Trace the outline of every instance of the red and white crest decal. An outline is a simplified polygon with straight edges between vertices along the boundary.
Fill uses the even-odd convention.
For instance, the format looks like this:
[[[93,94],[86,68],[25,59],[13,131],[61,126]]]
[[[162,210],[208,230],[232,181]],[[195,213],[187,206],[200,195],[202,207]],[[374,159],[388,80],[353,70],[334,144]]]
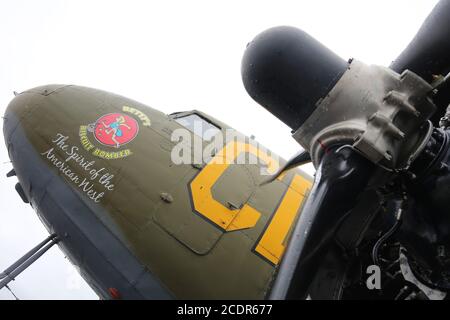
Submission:
[[[81,125],[79,129],[80,143],[85,150],[97,157],[108,160],[126,158],[134,153],[128,148],[122,148],[122,146],[134,140],[138,134],[139,129],[139,123],[145,127],[150,127],[151,123],[150,118],[143,112],[135,108],[128,106],[122,106],[122,112],[114,112],[102,116],[94,123],[90,123],[86,125]],[[91,134],[93,135],[97,143],[91,142]],[[108,147],[103,149],[98,146],[98,143]]]
[[[97,141],[102,144],[107,146],[119,148],[121,146],[131,141],[136,137],[139,130],[139,126],[136,120],[129,116],[125,114],[119,113],[111,113],[101,117],[96,121],[94,129],[94,135]]]

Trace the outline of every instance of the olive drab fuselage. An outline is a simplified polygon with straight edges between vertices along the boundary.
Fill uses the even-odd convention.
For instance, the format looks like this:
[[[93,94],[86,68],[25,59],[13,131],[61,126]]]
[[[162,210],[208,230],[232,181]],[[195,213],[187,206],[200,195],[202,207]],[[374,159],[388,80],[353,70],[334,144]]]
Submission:
[[[124,288],[135,287],[138,292],[152,292],[152,288],[140,289],[139,284],[143,273],[151,274],[160,290],[175,298],[195,298],[206,299],[229,298],[263,299],[270,290],[276,267],[280,262],[291,228],[301,212],[302,206],[313,180],[296,168],[273,182],[260,185],[266,177],[260,173],[264,164],[270,172],[278,162],[278,157],[243,138],[224,142],[208,162],[175,164],[171,157],[173,149],[180,141],[173,141],[173,131],[184,127],[177,119],[194,114],[211,123],[223,133],[230,127],[198,111],[185,112],[169,116],[135,101],[103,91],[75,86],[51,85],[28,90],[14,98],[5,114],[5,139],[12,162],[25,193],[49,231],[56,232],[61,240],[59,245],[80,269],[81,274],[102,298],[108,298],[108,288],[122,288],[118,280],[111,275],[96,271],[95,253],[90,255],[88,246],[98,248],[99,256],[114,257],[114,245],[109,246],[109,239],[120,242],[136,260],[142,271],[127,277],[126,257],[122,258],[118,267],[111,257],[105,260],[128,279]],[[91,245],[82,247],[77,239],[57,219],[74,208],[79,208],[70,213],[70,220],[83,237],[90,239]],[[236,158],[242,153],[258,158],[257,164],[237,164],[226,161],[231,149],[238,150]],[[101,236],[95,229],[96,223],[111,234],[111,238]],[[58,181],[62,184],[59,190],[67,190],[58,195],[49,186]],[[94,217],[96,222],[82,225],[86,215]],[[122,298],[129,298],[127,291],[122,289]],[[209,142],[201,139],[202,149]],[[59,213],[54,207],[66,208]],[[53,205],[48,205],[47,198],[51,198]],[[152,298],[144,293],[141,298]],[[73,198],[66,197],[69,192]]]

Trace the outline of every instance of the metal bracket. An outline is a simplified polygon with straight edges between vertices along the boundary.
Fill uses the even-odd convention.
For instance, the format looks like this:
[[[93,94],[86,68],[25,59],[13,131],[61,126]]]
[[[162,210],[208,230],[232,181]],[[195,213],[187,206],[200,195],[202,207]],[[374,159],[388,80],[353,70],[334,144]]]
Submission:
[[[0,274],[0,289],[8,285],[8,283],[14,280],[21,273],[25,270],[32,264],[36,261],[47,251],[55,244],[59,241],[56,234],[52,234],[28,252],[13,264]]]

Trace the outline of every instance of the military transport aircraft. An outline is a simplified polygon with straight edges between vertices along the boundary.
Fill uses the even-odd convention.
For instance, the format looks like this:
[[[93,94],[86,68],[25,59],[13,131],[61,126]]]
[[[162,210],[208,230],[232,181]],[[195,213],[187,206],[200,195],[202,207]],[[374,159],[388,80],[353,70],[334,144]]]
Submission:
[[[217,163],[212,159],[210,164],[201,162],[174,164],[171,154],[178,141],[172,141],[173,132],[181,128],[191,128],[195,121],[219,135],[230,127],[202,113],[195,111],[177,113],[169,116],[135,101],[98,90],[75,86],[53,85],[28,90],[16,96],[5,113],[4,132],[9,154],[19,181],[17,188],[25,201],[29,201],[53,236],[49,241],[58,241],[60,247],[81,270],[86,280],[101,297],[146,298],[264,298],[284,248],[284,240],[297,215],[311,184],[311,179],[299,171],[294,171],[283,178],[264,186],[259,186],[265,176],[261,175],[257,165]],[[275,166],[273,155],[263,153],[244,139],[233,139],[215,154],[215,158],[227,157],[233,147],[261,158],[271,166]],[[200,139],[200,143],[206,146],[207,141]]]
[[[21,92],[9,104],[4,117],[4,139],[14,168],[7,176],[17,176],[16,189],[22,199],[33,207],[50,233],[49,237],[0,275],[0,289],[56,243],[79,268],[82,276],[102,299],[163,299],[176,298],[199,299],[356,299],[443,299],[450,288],[450,204],[448,194],[450,190],[450,110],[444,111],[450,100],[450,0],[442,0],[433,10],[410,45],[389,68],[368,65],[353,59],[345,61],[304,32],[293,27],[276,27],[262,33],[247,45],[242,64],[243,83],[250,96],[291,128],[294,137],[305,150],[286,162],[254,141],[204,113],[196,110],[166,115],[141,103],[104,91],[71,85],[48,85]],[[311,161],[317,170],[314,181],[296,167]],[[370,286],[367,270],[379,270],[381,285]]]

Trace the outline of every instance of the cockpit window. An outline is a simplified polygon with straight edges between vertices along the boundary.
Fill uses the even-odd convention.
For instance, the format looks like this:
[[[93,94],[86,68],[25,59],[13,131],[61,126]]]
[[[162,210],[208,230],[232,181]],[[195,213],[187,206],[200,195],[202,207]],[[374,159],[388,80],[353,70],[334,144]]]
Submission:
[[[174,120],[195,134],[199,136],[204,140],[208,141],[212,139],[216,134],[220,132],[220,130],[218,127],[196,114],[191,114],[183,117],[175,118]]]

